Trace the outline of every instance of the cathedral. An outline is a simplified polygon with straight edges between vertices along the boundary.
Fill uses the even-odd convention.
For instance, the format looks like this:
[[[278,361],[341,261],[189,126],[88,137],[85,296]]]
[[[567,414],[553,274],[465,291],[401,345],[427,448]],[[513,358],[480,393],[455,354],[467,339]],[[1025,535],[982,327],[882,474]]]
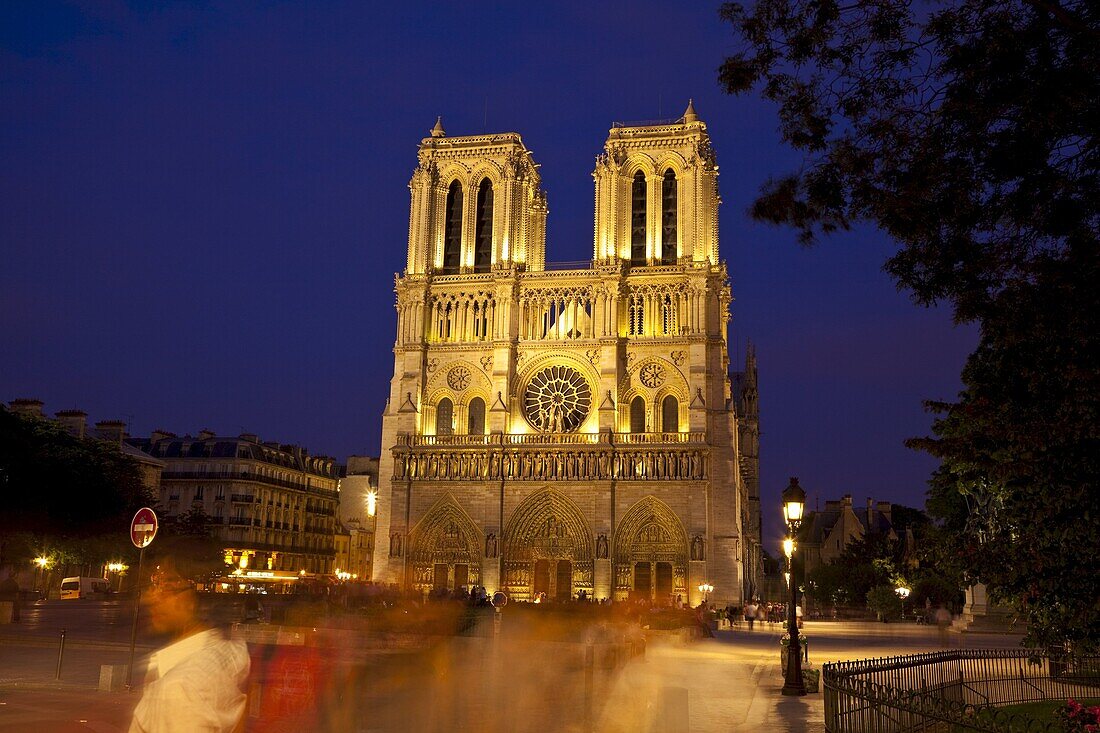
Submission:
[[[517,133],[448,137],[439,121],[420,145],[411,191],[407,261],[395,281],[397,322],[393,374],[382,430],[374,580],[423,591],[479,585],[517,601],[579,598],[666,602],[738,604],[753,590],[760,552],[756,367],[751,349],[742,372],[730,373],[727,336],[731,290],[718,245],[718,168],[707,130],[691,106],[674,122],[613,125],[594,170],[594,238],[591,262],[548,263],[545,248],[547,205],[538,166]]]

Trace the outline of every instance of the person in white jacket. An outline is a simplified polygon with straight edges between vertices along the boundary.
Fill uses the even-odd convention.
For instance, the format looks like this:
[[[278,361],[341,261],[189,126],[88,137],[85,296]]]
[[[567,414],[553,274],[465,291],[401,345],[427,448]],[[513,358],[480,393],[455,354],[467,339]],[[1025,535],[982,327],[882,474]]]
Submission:
[[[246,687],[250,664],[246,644],[242,641],[229,639],[223,632],[204,623],[199,617],[197,595],[190,583],[178,574],[170,560],[161,562],[153,576],[153,587],[143,598],[143,607],[148,610],[151,627],[154,631],[172,636],[172,642],[151,655],[142,695],[134,714],[129,733],[173,733],[177,732],[230,733],[240,725],[246,711]]]

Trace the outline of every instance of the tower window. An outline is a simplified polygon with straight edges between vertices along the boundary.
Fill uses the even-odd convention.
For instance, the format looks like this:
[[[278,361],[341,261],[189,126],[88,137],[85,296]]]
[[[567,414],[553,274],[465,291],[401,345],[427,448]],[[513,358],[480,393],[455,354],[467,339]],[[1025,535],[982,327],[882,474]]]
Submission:
[[[678,256],[677,241],[677,184],[675,173],[669,168],[664,174],[662,186],[662,255],[661,260],[662,264],[675,264]]]
[[[677,301],[670,295],[665,295],[660,299],[661,309],[661,314],[662,330],[665,335],[675,335],[678,325]]]
[[[468,433],[472,435],[483,435],[485,431],[485,403],[480,397],[476,397],[471,400],[468,410]]]
[[[463,194],[459,181],[454,180],[447,191],[443,260],[442,265],[444,274],[457,274],[459,270],[461,254],[461,241]]]
[[[630,433],[645,433],[645,403],[644,398],[640,396],[636,396],[630,403]]]
[[[492,254],[493,206],[493,187],[488,178],[482,180],[478,189],[476,205],[476,228],[475,237],[474,268],[475,272],[489,272]]]
[[[672,433],[679,432],[679,409],[677,397],[668,394],[662,401],[662,432],[667,433]]]
[[[637,294],[632,294],[628,302],[628,334],[632,336],[640,336],[644,334],[645,322],[645,317],[644,296]]]
[[[452,435],[454,431],[453,416],[453,402],[448,398],[444,398],[438,402],[436,410],[436,435]]]
[[[646,225],[647,203],[645,174],[639,170],[633,177],[631,207],[631,247],[630,264],[635,265],[646,265]]]

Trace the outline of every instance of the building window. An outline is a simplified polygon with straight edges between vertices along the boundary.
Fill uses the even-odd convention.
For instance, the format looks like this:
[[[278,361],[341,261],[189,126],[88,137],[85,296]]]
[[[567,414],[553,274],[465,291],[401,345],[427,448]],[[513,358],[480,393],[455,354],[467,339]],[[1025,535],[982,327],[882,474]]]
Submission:
[[[678,256],[677,243],[677,184],[675,173],[670,169],[664,173],[662,188],[662,255],[661,260],[662,264],[675,264]]]
[[[628,334],[632,336],[639,336],[644,335],[645,319],[644,296],[637,294],[632,294],[629,299],[628,304]]]
[[[675,335],[678,327],[678,312],[677,303],[671,295],[664,295],[661,299],[661,312],[662,330],[665,335]]]
[[[468,410],[468,433],[474,435],[483,435],[485,431],[485,403],[480,397],[476,397],[471,400]]]
[[[204,488],[205,487],[201,486],[196,487],[194,499],[197,501],[202,501],[204,498]]]
[[[459,271],[461,252],[462,215],[463,195],[460,183],[456,180],[449,187],[446,202],[446,210],[443,259],[442,266],[444,274],[457,274]]]
[[[450,435],[454,433],[453,414],[453,402],[448,398],[444,398],[437,404],[436,415],[436,435]]]
[[[645,433],[645,402],[642,396],[637,396],[630,402],[630,433]]]
[[[675,396],[669,395],[662,400],[662,432],[669,433],[679,432],[679,410],[678,401]]]
[[[634,176],[632,184],[631,215],[631,247],[630,264],[635,265],[646,265],[646,229],[647,207],[646,185],[645,174],[639,170]]]
[[[478,190],[476,202],[474,272],[488,272],[490,268],[492,253],[493,216],[493,187],[488,178],[482,180]]]

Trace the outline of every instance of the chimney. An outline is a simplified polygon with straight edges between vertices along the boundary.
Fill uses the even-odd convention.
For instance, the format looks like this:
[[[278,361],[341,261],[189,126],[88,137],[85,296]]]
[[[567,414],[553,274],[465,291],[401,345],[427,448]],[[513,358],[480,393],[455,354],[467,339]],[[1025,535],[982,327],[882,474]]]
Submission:
[[[845,494],[842,498],[841,502],[844,507],[852,507],[852,496],[849,494]]]
[[[151,442],[155,443],[159,441],[178,437],[173,432],[158,428],[153,431],[151,435]]]
[[[892,503],[884,501],[879,501],[877,504],[877,509],[879,513],[885,517],[886,521],[892,525]]]
[[[43,418],[43,401],[31,398],[20,398],[11,401],[9,404],[11,411],[22,416]]]
[[[210,439],[215,437],[215,432],[205,428],[200,430],[198,434],[197,439],[201,441]]]
[[[82,439],[85,438],[87,413],[77,409],[60,411],[56,413],[56,418],[60,426],[75,437]]]
[[[126,435],[126,422],[118,420],[97,421],[96,426],[97,437],[101,440],[121,445]]]
[[[866,501],[866,527],[870,532],[874,527],[874,502],[869,496]]]

